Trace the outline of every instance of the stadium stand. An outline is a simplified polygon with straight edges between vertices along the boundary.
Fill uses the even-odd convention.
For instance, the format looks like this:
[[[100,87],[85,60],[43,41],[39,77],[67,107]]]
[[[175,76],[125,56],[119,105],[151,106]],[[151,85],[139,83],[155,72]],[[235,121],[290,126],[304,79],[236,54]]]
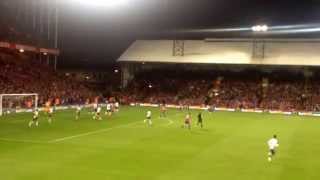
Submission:
[[[123,98],[128,102],[154,103],[164,101],[170,104],[186,104],[198,106],[210,105],[210,106],[234,109],[252,109],[295,112],[300,111],[319,111],[319,93],[318,52],[314,47],[320,46],[320,39],[250,39],[225,39],[188,40],[137,40],[119,57],[118,62],[122,64],[122,86],[127,88]],[[183,67],[190,70],[185,72],[177,67]],[[198,69],[197,73],[193,69]],[[158,68],[163,70],[154,70]]]
[[[122,95],[123,102],[128,103],[145,103],[158,104],[164,102],[168,104],[201,106],[212,105],[216,107],[220,107],[240,109],[251,109],[274,110],[288,111],[292,112],[297,111],[319,111],[319,88],[318,75],[316,74],[311,78],[305,78],[301,69],[298,73],[288,70],[275,70],[270,73],[266,73],[254,68],[256,70],[245,70],[238,72],[225,70],[221,71],[217,70],[213,72],[202,70],[197,71],[199,72],[176,70],[178,71],[164,69],[160,70],[145,71],[137,74],[134,80],[131,81]]]
[[[54,72],[52,68],[46,65],[41,63],[37,60],[32,58],[34,54],[22,53],[18,53],[20,52],[4,49],[0,49],[0,94],[19,93],[33,93],[35,92],[39,94],[39,104],[42,105],[49,100],[53,100],[58,98],[61,104],[65,104],[84,103],[87,98],[93,97],[94,93],[84,84],[74,80],[72,77],[61,76],[55,72]]]

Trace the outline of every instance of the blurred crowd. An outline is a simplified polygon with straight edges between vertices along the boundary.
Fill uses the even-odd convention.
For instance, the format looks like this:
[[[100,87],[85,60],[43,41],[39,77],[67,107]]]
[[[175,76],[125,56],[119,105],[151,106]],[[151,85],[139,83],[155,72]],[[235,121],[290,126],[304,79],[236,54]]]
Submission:
[[[320,74],[314,71],[311,76],[305,76],[302,72],[298,73],[287,71],[274,71],[267,73],[263,73],[259,70],[253,71],[240,71],[236,72],[224,70],[225,71],[187,70],[165,70],[163,69],[146,71],[136,74],[133,80],[129,83],[127,87],[121,90],[116,89],[110,90],[106,93],[102,90],[94,89],[89,85],[90,81],[79,81],[73,76],[68,76],[56,73],[51,67],[41,62],[31,54],[26,53],[20,53],[16,51],[1,49],[0,54],[0,94],[10,94],[39,93],[39,99],[38,103],[40,106],[49,101],[58,105],[79,104],[92,103],[96,97],[100,95],[101,99],[111,97],[115,97],[124,104],[134,103],[173,104],[183,106],[207,106],[243,109],[277,110],[286,111],[320,111]],[[25,104],[27,103],[18,99],[16,102]],[[108,86],[112,86],[111,82]]]
[[[161,70],[159,71],[155,71],[139,74],[135,77],[124,91],[121,98],[123,102],[137,102],[158,103],[177,104],[183,105],[190,104],[201,104],[205,101],[208,90],[210,86],[210,79],[201,79],[189,77],[187,71],[186,74],[174,72],[164,72]]]
[[[59,75],[50,67],[45,64],[39,62],[39,60],[32,59],[27,53],[20,53],[12,51],[6,50],[1,50],[0,55],[0,94],[8,94],[39,93],[39,104],[42,105],[49,101],[56,101],[60,104],[67,104],[84,103],[89,98],[94,97],[95,93],[84,84],[74,80],[72,77],[68,77]]]
[[[161,71],[144,72],[137,75],[122,94],[122,101],[128,103],[132,102],[145,103],[163,103],[181,105],[211,106],[240,109],[253,109],[270,110],[293,111],[320,111],[319,107],[320,101],[320,85],[316,73],[314,76],[307,78],[300,74],[280,71],[269,73],[262,73],[258,71],[252,72],[248,71],[238,72],[223,71],[214,73],[206,72],[185,72],[167,71],[163,70]]]

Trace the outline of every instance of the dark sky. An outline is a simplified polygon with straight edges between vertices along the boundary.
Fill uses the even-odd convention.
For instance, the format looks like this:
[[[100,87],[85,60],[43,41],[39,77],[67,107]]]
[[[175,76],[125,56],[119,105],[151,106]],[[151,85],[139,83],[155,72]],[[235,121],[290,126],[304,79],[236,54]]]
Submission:
[[[193,38],[199,39],[209,37],[240,37],[244,35],[240,32],[229,34],[205,33],[172,33],[174,30],[212,28],[250,27],[255,24],[265,23],[270,26],[303,24],[320,22],[320,0],[215,0],[130,0],[134,3],[121,7],[87,7],[74,3],[66,3],[72,0],[63,0],[60,5],[60,46],[63,52],[61,59],[65,63],[59,64],[64,66],[76,64],[92,64],[95,66],[99,66],[109,62],[114,62],[129,45],[136,39],[157,39],[184,38],[186,39]]]

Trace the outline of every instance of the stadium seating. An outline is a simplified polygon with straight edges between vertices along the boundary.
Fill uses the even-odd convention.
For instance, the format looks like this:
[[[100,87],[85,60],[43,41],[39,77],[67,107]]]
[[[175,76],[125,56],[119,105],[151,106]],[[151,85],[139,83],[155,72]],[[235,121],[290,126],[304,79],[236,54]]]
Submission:
[[[37,60],[32,59],[32,57],[25,53],[20,53],[8,50],[1,49],[0,54],[0,94],[17,93],[39,93],[39,102],[41,106],[50,99],[52,100],[58,98],[60,99],[61,104],[65,104],[84,103],[87,98],[93,97],[94,94],[92,90],[85,86],[84,84],[74,80],[73,77],[62,76],[53,71],[54,70],[46,65],[42,64]]]
[[[122,95],[123,102],[159,103],[164,102],[168,104],[184,104],[201,106],[204,105],[213,105],[219,107],[223,107],[239,109],[243,108],[248,109],[278,110],[287,111],[319,111],[320,94],[318,78],[317,74],[310,78],[305,78],[301,73],[297,74],[293,72],[285,71],[275,71],[271,73],[264,73],[260,71],[244,71],[240,72],[222,71],[213,73],[207,72],[202,72],[201,75],[197,72],[180,72],[161,70],[161,72],[154,71],[150,72],[144,72],[137,75]]]

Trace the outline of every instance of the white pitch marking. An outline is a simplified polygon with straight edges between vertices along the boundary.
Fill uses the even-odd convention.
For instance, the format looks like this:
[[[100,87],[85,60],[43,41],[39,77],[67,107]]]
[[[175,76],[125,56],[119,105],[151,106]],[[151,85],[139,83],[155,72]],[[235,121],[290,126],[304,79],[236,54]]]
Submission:
[[[49,141],[49,143],[54,143],[63,141],[76,138],[90,135],[97,134],[109,131],[114,129],[128,126],[140,123],[142,122],[138,121],[136,122],[135,122],[123,125],[113,127],[99,130],[95,131],[93,131],[89,132],[76,135],[70,136],[65,137],[56,139]],[[180,114],[181,113],[177,113],[172,116],[176,116]],[[159,119],[161,118],[156,118]],[[172,120],[172,122],[171,125],[173,122]],[[169,123],[168,125],[170,125]]]
[[[95,131],[93,131],[85,133],[65,137],[56,139],[49,141],[49,143],[52,143],[59,142],[67,140],[76,138],[90,135],[97,134],[109,131],[114,129],[128,126],[136,124],[141,123],[140,121],[136,122],[135,122],[123,125],[116,126],[109,128],[99,130]]]
[[[161,128],[163,126],[168,126],[174,123],[174,121],[168,118],[163,118],[169,121],[167,124],[161,125],[160,124]]]
[[[0,138],[0,141],[13,142],[28,143],[36,143],[38,144],[49,143],[45,141],[41,141],[27,140],[22,140],[16,139],[4,138]]]
[[[163,119],[166,119],[170,122],[167,124],[165,125],[168,126],[174,123],[174,121],[172,119],[164,117],[166,118]],[[184,115],[180,112],[178,112],[176,113],[170,117],[174,117],[180,115]],[[164,126],[163,124],[162,126]]]
[[[165,125],[168,126],[174,123],[174,121],[170,119],[168,119],[169,123]]]

